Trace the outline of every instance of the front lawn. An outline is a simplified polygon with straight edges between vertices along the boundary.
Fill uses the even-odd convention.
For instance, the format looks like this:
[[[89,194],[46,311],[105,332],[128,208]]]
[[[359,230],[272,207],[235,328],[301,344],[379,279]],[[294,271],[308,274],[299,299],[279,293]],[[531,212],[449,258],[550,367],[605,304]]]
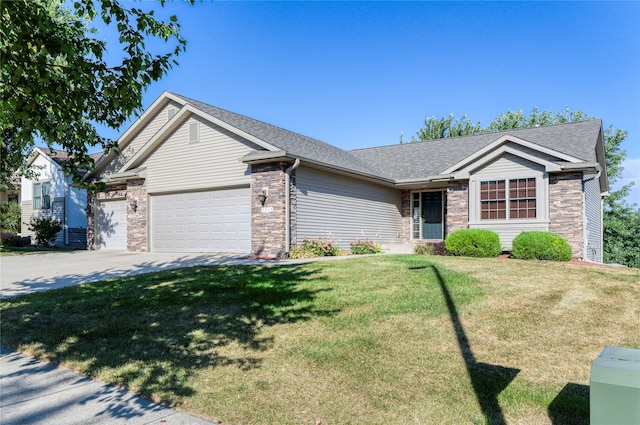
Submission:
[[[368,257],[294,265],[198,267],[111,280],[4,300],[0,303],[2,344],[175,406],[181,410],[229,424],[384,424],[588,423],[588,389],[590,365],[606,344],[640,349],[640,270],[500,259],[479,259],[401,255]]]

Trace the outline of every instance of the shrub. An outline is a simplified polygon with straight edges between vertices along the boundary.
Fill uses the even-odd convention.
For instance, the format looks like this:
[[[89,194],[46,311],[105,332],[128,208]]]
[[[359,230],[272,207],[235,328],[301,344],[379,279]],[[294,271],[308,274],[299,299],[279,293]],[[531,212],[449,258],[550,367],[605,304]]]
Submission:
[[[32,217],[28,226],[28,230],[35,232],[36,245],[44,247],[48,247],[52,245],[55,240],[56,234],[61,231],[63,227],[61,222],[50,218],[38,218]]]
[[[462,229],[449,234],[445,240],[445,245],[446,249],[450,254],[459,256],[480,257],[495,257],[501,254],[502,250],[499,237],[495,232],[485,229]]]
[[[0,205],[0,229],[4,229],[16,233],[20,230],[21,210],[20,206],[14,202],[9,202],[11,203]]]
[[[344,251],[337,246],[330,240],[326,240],[321,238],[317,239],[310,239],[305,237],[301,245],[290,250],[290,258],[309,258],[329,256],[336,256],[343,255]]]
[[[363,239],[359,239],[351,242],[351,253],[359,255],[368,254],[375,254],[382,253],[382,247],[371,240],[367,238]]]
[[[9,247],[19,247],[21,244],[21,237],[14,232],[10,231],[0,231],[0,246]]]
[[[422,242],[415,245],[413,250],[414,254],[421,255],[448,255],[445,245],[444,241],[436,241],[434,242]]]
[[[553,233],[541,231],[528,231],[520,233],[513,241],[512,252],[513,257],[521,259],[531,259],[561,261],[569,261],[572,257],[572,253],[571,248],[567,241],[558,235]]]

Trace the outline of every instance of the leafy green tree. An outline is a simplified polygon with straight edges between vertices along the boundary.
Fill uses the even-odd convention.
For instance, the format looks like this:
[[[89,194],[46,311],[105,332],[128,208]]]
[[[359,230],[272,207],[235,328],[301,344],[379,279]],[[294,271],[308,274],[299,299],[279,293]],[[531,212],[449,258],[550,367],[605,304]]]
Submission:
[[[581,121],[595,118],[581,110],[571,111],[566,107],[563,112],[555,113],[550,110],[540,112],[536,106],[528,116],[522,110],[514,111],[510,110],[499,115],[485,127],[472,124],[465,114],[460,121],[456,121],[452,115],[438,119],[432,118],[425,119],[425,127],[419,130],[412,141],[426,141],[439,138],[486,133]],[[633,183],[633,181],[620,189],[612,192],[604,199],[604,261],[608,263],[619,263],[640,268],[640,218],[635,210],[635,205],[628,205],[625,200]],[[610,125],[603,133],[608,181],[611,186],[619,179],[623,170],[622,164],[626,156],[626,151],[620,147],[629,132]]]
[[[0,187],[11,187],[11,177],[14,172],[26,173],[26,158],[38,139],[53,149],[55,143],[72,156],[63,166],[65,171],[79,184],[84,171],[93,166],[93,161],[87,151],[92,147],[99,146],[106,152],[116,147],[116,142],[99,136],[96,125],[118,128],[142,108],[142,94],[151,83],[160,79],[176,62],[176,57],[186,48],[186,42],[179,34],[180,27],[174,15],[166,22],[155,19],[153,11],[146,12],[138,8],[126,8],[117,0],[75,0],[72,5],[61,0],[12,0],[0,2],[0,132],[2,136],[0,148]],[[97,32],[91,28],[92,23],[99,20],[108,25],[115,24],[120,35],[119,41],[123,54],[122,59],[108,64],[106,43],[91,35]],[[146,48],[148,40],[161,40],[168,44],[166,53],[155,53]]]
[[[416,133],[417,139],[414,137],[413,141],[423,141],[451,137],[455,137],[476,134],[482,132],[482,128],[480,122],[473,124],[465,115],[459,120],[455,119],[453,113],[447,117],[438,118],[432,117],[425,119],[425,127],[422,128]]]

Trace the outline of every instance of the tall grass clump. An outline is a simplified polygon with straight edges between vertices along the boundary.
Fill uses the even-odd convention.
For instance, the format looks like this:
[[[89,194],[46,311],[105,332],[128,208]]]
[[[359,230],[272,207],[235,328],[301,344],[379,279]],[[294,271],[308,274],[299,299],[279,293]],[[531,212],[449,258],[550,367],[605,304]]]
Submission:
[[[446,249],[450,254],[458,256],[479,257],[496,257],[501,254],[502,250],[499,237],[495,232],[485,229],[462,229],[454,232],[447,236],[445,240],[445,245]]]
[[[556,234],[542,231],[527,231],[519,234],[513,241],[512,250],[511,254],[516,258],[521,259],[530,259],[560,261],[569,261],[572,257],[571,247],[565,239]]]

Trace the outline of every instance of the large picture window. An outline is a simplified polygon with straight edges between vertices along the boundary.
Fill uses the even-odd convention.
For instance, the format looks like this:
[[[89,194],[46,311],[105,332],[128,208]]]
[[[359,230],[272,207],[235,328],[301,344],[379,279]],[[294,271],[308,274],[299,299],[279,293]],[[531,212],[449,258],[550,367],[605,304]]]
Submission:
[[[496,220],[515,219],[536,219],[536,178],[523,178],[525,179],[496,180],[482,181],[480,184],[480,204],[481,220]]]
[[[33,190],[33,207],[35,210],[46,209],[51,209],[50,183],[51,182],[40,182],[34,183]]]

